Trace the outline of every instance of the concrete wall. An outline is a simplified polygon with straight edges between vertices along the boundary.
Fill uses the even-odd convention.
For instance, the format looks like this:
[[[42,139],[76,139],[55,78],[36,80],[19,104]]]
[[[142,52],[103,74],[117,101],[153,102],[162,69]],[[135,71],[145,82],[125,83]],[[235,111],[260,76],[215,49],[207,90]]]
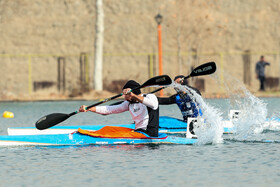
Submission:
[[[135,79],[142,83],[149,78],[148,67],[148,54],[155,54],[157,66],[157,26],[154,18],[159,12],[163,17],[162,27],[163,49],[163,72],[173,77],[180,73],[186,75],[190,74],[190,68],[209,61],[216,61],[219,70],[213,78],[205,77],[205,88],[207,93],[225,92],[225,87],[219,85],[219,81],[227,81],[229,76],[243,82],[243,52],[248,49],[252,52],[251,61],[251,69],[246,71],[250,73],[252,83],[247,87],[252,90],[258,90],[258,84],[254,72],[255,63],[261,54],[265,55],[267,60],[273,63],[267,69],[267,74],[274,77],[278,77],[280,72],[280,61],[279,57],[280,39],[279,29],[280,19],[279,13],[280,4],[279,0],[249,0],[245,1],[239,0],[218,0],[214,1],[196,0],[103,0],[105,17],[104,50],[104,83],[105,87],[111,84],[113,80],[120,80]],[[16,94],[33,92],[32,86],[34,81],[50,81],[57,83],[57,59],[60,55],[65,57],[66,65],[66,88],[68,92],[80,88],[79,78],[80,74],[79,55],[83,52],[88,53],[90,87],[93,87],[93,58],[96,14],[94,0],[1,0],[0,5],[0,71],[2,78],[0,83],[1,93],[7,93]],[[56,87],[45,90],[43,92],[56,92]],[[191,56],[194,48],[199,56]],[[183,67],[179,70],[179,58]]]

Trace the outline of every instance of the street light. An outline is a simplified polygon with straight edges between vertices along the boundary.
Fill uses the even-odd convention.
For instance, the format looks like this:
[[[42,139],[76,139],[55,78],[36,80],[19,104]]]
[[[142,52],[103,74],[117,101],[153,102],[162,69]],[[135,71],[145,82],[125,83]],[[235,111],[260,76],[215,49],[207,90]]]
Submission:
[[[155,19],[158,25],[157,29],[158,31],[158,51],[159,67],[159,75],[162,75],[163,74],[162,63],[162,45],[161,30],[161,25],[163,17],[159,14],[158,13],[155,17]],[[160,96],[163,96],[163,90],[160,91]]]
[[[158,25],[160,25],[162,21],[162,16],[159,14],[158,13],[155,17],[155,19]]]

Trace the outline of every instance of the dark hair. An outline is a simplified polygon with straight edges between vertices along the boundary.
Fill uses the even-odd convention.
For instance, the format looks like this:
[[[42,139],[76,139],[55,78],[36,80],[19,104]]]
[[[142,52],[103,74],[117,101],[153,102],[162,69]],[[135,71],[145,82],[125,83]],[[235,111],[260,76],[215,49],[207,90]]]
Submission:
[[[185,79],[182,78],[186,77],[182,75],[179,75],[175,77],[174,80],[174,81],[179,78],[180,78],[184,80],[183,81],[181,84],[182,85],[188,85],[188,81],[189,80]]]
[[[259,57],[262,58],[264,58],[264,56]]]
[[[140,85],[140,84],[133,80],[129,80],[123,87],[123,89],[129,88],[133,89],[141,86]],[[132,92],[137,95],[141,94],[141,93],[140,89],[137,89]]]
[[[177,75],[174,79],[174,81],[179,78],[181,78],[181,79],[185,77],[182,75]]]

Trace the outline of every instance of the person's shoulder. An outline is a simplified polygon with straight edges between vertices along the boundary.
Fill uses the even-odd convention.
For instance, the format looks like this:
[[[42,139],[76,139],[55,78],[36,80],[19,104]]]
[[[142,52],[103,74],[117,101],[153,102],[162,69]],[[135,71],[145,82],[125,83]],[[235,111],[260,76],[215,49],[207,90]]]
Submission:
[[[256,64],[256,67],[262,66],[262,62],[260,61],[259,60]]]
[[[146,93],[148,94],[143,94],[144,97],[153,97],[157,98],[155,94],[151,93]]]
[[[156,101],[154,100],[158,100],[158,98],[155,94],[151,93],[146,94],[144,97],[148,98],[148,99],[152,100]]]

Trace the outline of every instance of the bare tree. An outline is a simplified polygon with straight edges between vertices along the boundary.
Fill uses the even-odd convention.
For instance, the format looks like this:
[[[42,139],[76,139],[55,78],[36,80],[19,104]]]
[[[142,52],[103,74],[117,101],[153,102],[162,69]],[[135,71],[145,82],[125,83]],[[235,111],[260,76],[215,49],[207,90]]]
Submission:
[[[211,25],[213,28],[213,20],[209,20],[209,16],[213,14],[210,8],[206,8],[216,5],[208,2],[201,2],[193,1],[193,2],[181,0],[177,0],[175,6],[176,4],[176,13],[174,17],[176,18],[176,26],[177,34],[176,32],[177,40],[177,53],[178,71],[180,75],[187,70],[183,70],[183,64],[188,64],[189,68],[189,71],[191,71],[192,66],[198,65],[198,63],[201,63],[199,57],[200,57],[197,53],[201,52],[203,45],[204,47],[205,40],[211,36]],[[193,16],[197,11],[189,8],[192,4],[195,4],[199,2],[199,6],[203,6],[206,11],[202,12],[200,16]],[[182,56],[187,54],[187,59],[183,60]],[[183,11],[188,9],[188,12]],[[182,51],[186,51],[185,53]]]
[[[102,74],[103,68],[103,49],[104,29],[104,16],[103,5],[102,0],[96,0],[96,29],[95,42],[94,47],[95,45],[94,66],[94,89],[99,91],[103,90],[103,78]]]

